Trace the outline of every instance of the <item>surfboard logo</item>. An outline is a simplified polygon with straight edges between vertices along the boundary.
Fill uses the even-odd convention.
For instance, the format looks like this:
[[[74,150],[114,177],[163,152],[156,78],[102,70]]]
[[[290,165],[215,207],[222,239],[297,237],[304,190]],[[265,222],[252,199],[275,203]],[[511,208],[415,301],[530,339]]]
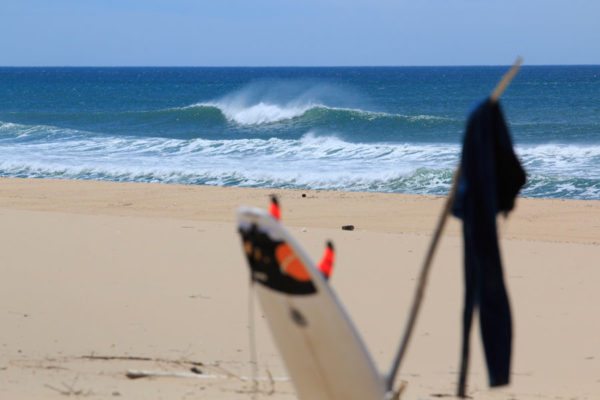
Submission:
[[[310,281],[310,276],[309,274],[300,260],[293,251],[288,244],[284,243],[277,246],[275,250],[275,256],[282,269],[282,272],[298,281],[305,282]]]
[[[298,309],[294,308],[290,308],[290,315],[293,321],[298,325],[302,327],[305,327],[309,324],[304,316]]]
[[[273,240],[254,226],[248,230],[240,229],[244,251],[251,269],[251,276],[254,281],[279,292],[298,295],[309,295],[317,292],[309,273],[290,245],[284,242]]]

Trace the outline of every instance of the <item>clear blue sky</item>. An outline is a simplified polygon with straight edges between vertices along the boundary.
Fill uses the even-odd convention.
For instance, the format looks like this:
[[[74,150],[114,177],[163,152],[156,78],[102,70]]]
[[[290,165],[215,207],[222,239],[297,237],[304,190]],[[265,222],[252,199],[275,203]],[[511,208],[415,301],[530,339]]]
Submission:
[[[526,64],[600,64],[600,0],[266,0],[1,0],[0,5],[0,66],[268,66],[423,65],[510,65],[518,55],[523,56]]]

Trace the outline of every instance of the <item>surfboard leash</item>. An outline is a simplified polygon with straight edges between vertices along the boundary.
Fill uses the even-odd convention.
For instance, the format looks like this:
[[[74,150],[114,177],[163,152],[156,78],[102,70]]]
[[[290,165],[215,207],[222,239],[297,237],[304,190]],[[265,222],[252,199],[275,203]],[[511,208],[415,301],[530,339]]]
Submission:
[[[248,321],[249,347],[251,370],[252,388],[251,399],[256,400],[258,393],[258,361],[256,341],[255,326],[254,286],[254,282],[251,275],[249,283],[248,312]]]

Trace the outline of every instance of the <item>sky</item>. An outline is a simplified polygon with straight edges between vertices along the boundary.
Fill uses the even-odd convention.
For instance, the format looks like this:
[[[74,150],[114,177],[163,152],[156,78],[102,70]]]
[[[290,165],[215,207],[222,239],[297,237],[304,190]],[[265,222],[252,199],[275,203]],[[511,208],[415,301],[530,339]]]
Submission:
[[[1,0],[0,5],[0,66],[418,66],[441,65],[509,65],[520,55],[528,65],[583,64],[600,64],[600,0],[266,0]]]

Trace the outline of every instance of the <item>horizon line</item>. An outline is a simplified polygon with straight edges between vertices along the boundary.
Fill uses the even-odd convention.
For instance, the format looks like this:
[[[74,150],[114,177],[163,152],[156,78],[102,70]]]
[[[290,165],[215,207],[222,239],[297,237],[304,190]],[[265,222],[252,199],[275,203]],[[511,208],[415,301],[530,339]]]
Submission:
[[[61,65],[57,64],[55,65],[0,65],[0,68],[416,68],[472,67],[505,67],[513,65],[511,64],[464,64],[432,65]],[[573,67],[577,66],[582,67],[587,66],[591,67],[598,66],[600,67],[600,63],[596,64],[590,63],[585,63],[581,64],[522,64],[523,68],[532,66],[539,67]]]

